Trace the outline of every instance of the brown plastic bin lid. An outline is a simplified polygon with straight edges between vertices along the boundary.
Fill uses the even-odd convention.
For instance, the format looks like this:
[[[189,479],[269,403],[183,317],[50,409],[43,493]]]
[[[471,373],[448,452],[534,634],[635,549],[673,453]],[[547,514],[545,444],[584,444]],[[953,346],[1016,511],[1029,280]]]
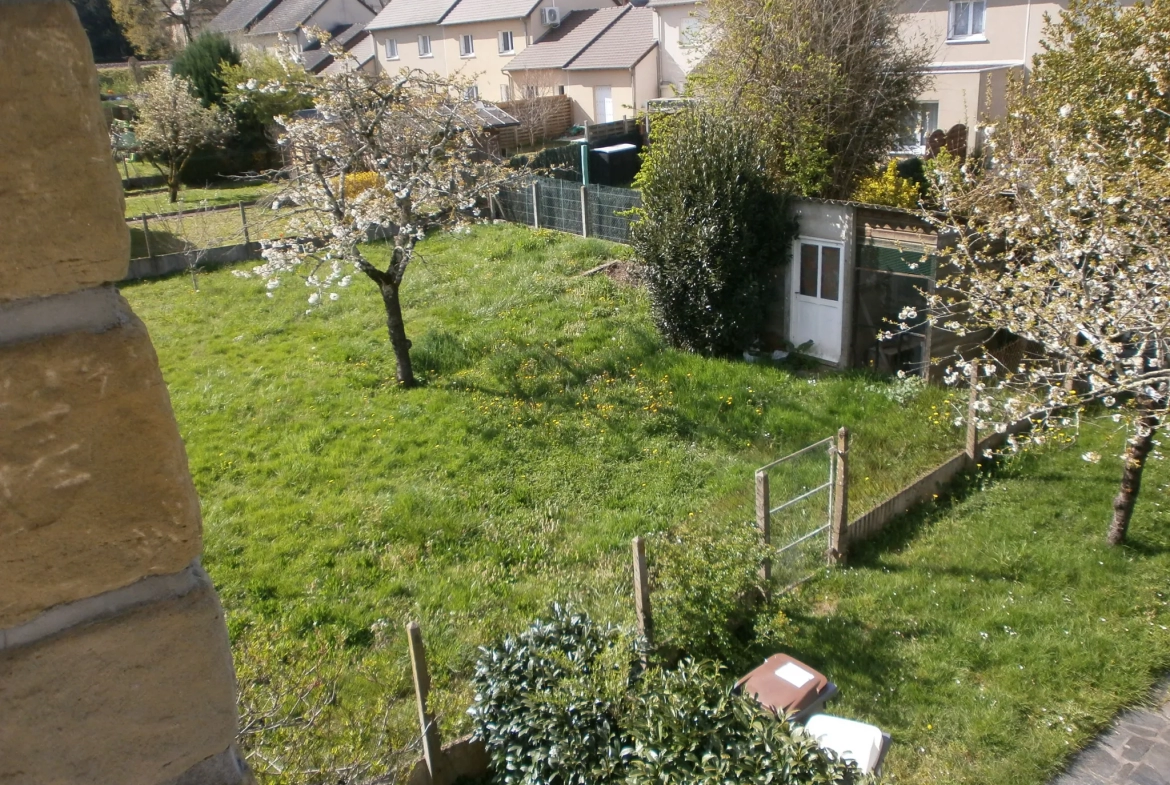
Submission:
[[[744,694],[755,697],[761,705],[782,716],[799,712],[815,702],[819,695],[827,688],[829,681],[824,675],[786,654],[777,654],[768,658],[765,662],[738,681],[735,687]]]

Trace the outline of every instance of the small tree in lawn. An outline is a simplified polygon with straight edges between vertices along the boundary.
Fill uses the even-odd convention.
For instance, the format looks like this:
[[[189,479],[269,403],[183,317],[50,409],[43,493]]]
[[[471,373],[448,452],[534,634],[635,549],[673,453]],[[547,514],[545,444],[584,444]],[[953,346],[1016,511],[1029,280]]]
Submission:
[[[288,275],[300,276],[311,289],[309,306],[340,296],[336,289],[347,287],[355,270],[377,285],[385,307],[389,337],[396,357],[398,383],[407,387],[415,384],[400,297],[403,279],[415,255],[415,247],[430,227],[458,227],[478,218],[480,205],[498,186],[505,171],[477,146],[480,125],[473,100],[465,98],[467,85],[413,69],[390,77],[353,70],[322,78],[312,85],[315,110],[307,116],[279,118],[284,134],[281,142],[293,163],[286,195],[298,207],[291,223],[292,235],[305,239],[265,243],[264,264],[245,274],[262,276],[273,289]],[[383,270],[371,262],[361,250],[374,229],[392,236],[389,262]]]
[[[1073,427],[1078,412],[1089,403],[1104,406],[1129,427],[1122,479],[1107,537],[1111,545],[1124,542],[1148,456],[1156,452],[1155,433],[1167,416],[1170,375],[1170,2],[1155,0],[1124,11],[1108,0],[1074,0],[1058,25],[1049,25],[1049,46],[1036,59],[1031,83],[1011,86],[1008,117],[990,135],[991,172],[978,177],[961,169],[939,170],[936,194],[949,213],[935,224],[952,242],[948,250],[955,272],[939,286],[951,294],[931,297],[932,321],[961,333],[982,328],[1005,329],[1032,342],[1038,349],[1015,368],[1000,367],[987,355],[980,362],[989,375],[981,407],[989,424],[1009,422],[1028,415],[1041,421],[1032,439],[1043,440],[1045,430]],[[952,380],[968,369],[973,360],[952,368]]]
[[[166,176],[171,203],[176,202],[183,170],[194,152],[201,148],[217,143],[231,135],[232,125],[230,117],[216,107],[204,108],[199,101],[190,91],[190,84],[186,79],[172,75],[164,70],[156,74],[143,85],[143,92],[136,100],[137,120],[133,128],[141,151],[150,162]]]

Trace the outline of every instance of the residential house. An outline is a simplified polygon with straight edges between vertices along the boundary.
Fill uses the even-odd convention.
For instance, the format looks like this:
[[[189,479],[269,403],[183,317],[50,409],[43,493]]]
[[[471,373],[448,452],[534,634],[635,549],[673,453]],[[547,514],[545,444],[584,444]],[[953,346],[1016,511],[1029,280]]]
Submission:
[[[378,0],[234,0],[209,24],[208,29],[226,34],[238,45],[273,50],[280,46],[281,38],[301,51],[307,69],[317,74],[332,62],[332,58],[312,31],[321,30],[329,33],[333,41],[347,49],[357,45],[365,35],[365,25],[372,20],[382,5]]]
[[[554,29],[580,10],[615,6],[614,0],[454,0],[395,0],[367,26],[375,39],[379,64],[384,71],[393,72],[403,68],[420,68],[448,78],[461,77],[473,80],[472,96],[491,101],[511,100],[514,86],[504,70],[511,60],[548,31]]]
[[[558,26],[515,57],[504,67],[518,96],[538,94],[537,89],[554,84],[556,91],[569,96],[573,104],[573,121],[577,124],[610,122],[623,117],[634,117],[646,104],[647,100],[658,97],[658,77],[653,12],[648,8],[627,5],[573,12]]]
[[[659,82],[659,96],[666,99],[682,94],[687,76],[709,51],[710,42],[703,24],[705,16],[702,4],[693,0],[649,0],[648,6],[652,11],[655,38],[658,42],[657,57],[657,66]]]

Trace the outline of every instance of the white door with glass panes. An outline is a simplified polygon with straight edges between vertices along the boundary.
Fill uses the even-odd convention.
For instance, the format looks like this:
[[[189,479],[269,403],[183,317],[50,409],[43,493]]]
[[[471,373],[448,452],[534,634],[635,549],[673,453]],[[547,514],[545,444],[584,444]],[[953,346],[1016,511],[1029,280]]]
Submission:
[[[819,359],[836,364],[840,360],[843,321],[842,296],[844,254],[842,244],[801,237],[794,245],[794,255],[792,271],[793,290],[790,313],[790,341],[796,348],[811,341],[811,347],[802,351]]]
[[[594,86],[595,106],[595,123],[607,123],[614,121],[612,90],[611,86]]]

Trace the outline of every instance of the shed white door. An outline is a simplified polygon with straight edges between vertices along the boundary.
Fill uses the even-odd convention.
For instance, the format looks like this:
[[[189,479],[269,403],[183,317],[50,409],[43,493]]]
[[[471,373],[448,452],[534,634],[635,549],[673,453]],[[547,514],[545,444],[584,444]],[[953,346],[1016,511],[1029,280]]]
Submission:
[[[801,237],[794,245],[793,282],[790,315],[790,341],[798,347],[812,340],[811,348],[804,351],[819,359],[836,364],[840,361],[842,331],[843,247],[839,244]]]
[[[612,88],[609,86],[594,86],[595,106],[595,123],[607,123],[613,121],[613,109]]]

